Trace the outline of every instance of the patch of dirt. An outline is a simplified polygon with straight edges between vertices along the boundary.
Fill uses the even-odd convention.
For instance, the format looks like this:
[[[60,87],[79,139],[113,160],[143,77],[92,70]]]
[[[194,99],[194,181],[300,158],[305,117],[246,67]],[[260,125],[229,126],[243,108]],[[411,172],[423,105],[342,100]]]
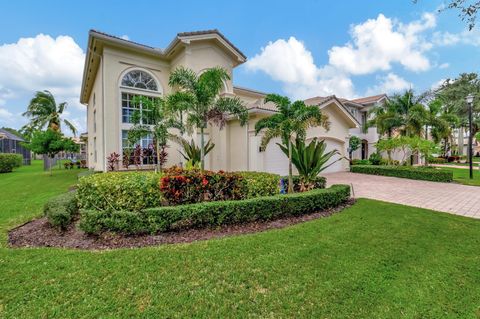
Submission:
[[[78,221],[74,222],[67,230],[61,231],[50,226],[45,218],[36,219],[12,229],[9,234],[8,242],[11,247],[54,247],[71,248],[91,250],[99,250],[121,248],[130,248],[141,247],[165,244],[184,243],[243,234],[259,232],[267,230],[280,228],[320,218],[327,217],[333,214],[341,211],[345,208],[351,206],[354,202],[353,198],[339,207],[319,212],[301,216],[287,217],[271,221],[262,221],[236,225],[228,225],[216,228],[193,229],[162,233],[155,235],[127,236],[111,233],[105,233],[99,236],[93,236],[87,235],[77,227]]]

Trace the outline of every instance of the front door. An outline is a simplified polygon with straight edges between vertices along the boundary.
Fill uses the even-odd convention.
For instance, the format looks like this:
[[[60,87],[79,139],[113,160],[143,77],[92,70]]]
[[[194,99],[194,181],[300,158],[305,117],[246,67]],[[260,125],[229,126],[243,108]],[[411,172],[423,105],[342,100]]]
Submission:
[[[361,155],[362,160],[368,159],[368,141],[364,140],[362,140]]]

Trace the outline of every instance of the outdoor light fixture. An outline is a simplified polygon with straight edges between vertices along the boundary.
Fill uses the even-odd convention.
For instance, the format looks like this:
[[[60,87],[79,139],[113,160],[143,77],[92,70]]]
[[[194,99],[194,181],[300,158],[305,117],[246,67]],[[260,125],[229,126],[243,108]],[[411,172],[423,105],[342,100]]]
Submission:
[[[469,136],[468,143],[469,163],[469,175],[470,179],[473,179],[473,137],[472,133],[473,129],[472,124],[472,113],[474,96],[470,93],[466,98],[466,102],[468,106],[469,124]]]

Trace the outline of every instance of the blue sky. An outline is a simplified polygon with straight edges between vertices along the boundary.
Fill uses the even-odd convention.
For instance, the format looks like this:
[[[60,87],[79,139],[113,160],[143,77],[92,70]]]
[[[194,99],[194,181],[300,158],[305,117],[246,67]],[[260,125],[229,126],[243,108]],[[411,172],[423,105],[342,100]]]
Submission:
[[[88,30],[92,28],[156,47],[165,48],[177,32],[217,28],[248,56],[249,62],[237,68],[234,73],[235,84],[267,92],[276,92],[295,98],[332,94],[339,96],[353,97],[386,92],[393,93],[412,86],[417,92],[428,89],[443,79],[455,77],[462,72],[479,72],[480,34],[478,27],[469,33],[454,12],[436,13],[443,1],[420,1],[417,5],[408,0],[386,1],[375,0],[363,1],[245,1],[241,2],[221,1],[187,1],[166,3],[138,0],[134,1],[84,1],[75,3],[63,1],[10,1],[2,4],[2,18],[0,22],[0,126],[21,127],[26,121],[20,116],[36,90],[51,89],[58,98],[69,102],[67,117],[76,123],[80,130],[85,129],[85,108],[77,102]]]

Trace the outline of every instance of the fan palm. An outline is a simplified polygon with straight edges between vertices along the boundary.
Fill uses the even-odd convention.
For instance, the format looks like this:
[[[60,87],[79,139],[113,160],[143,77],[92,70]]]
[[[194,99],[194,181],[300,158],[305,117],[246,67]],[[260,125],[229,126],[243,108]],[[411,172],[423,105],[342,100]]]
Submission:
[[[169,97],[169,101],[171,109],[185,115],[186,128],[191,132],[194,128],[200,130],[201,169],[204,169],[205,148],[204,131],[207,127],[208,123],[217,125],[222,129],[230,116],[234,116],[240,120],[240,124],[243,125],[248,121],[248,113],[246,107],[238,97],[228,97],[219,95],[225,81],[229,80],[230,78],[226,70],[219,67],[211,68],[199,75],[192,70],[184,67],[179,67],[172,72],[169,79],[169,86],[179,89]]]
[[[302,178],[302,185],[301,187],[302,191],[311,189],[314,181],[318,174],[341,159],[334,161],[327,165],[326,164],[332,157],[339,154],[339,150],[334,150],[327,152],[325,152],[327,144],[322,140],[318,141],[315,137],[307,146],[304,140],[297,137],[294,144],[292,144],[292,161]],[[288,148],[283,145],[277,143],[286,156],[290,155]]]
[[[265,130],[261,142],[260,149],[265,149],[269,142],[274,138],[280,137],[283,144],[288,147],[289,171],[288,192],[293,192],[292,171],[292,139],[295,135],[298,139],[305,140],[307,129],[311,127],[321,126],[329,130],[329,122],[327,117],[321,113],[320,109],[316,106],[308,106],[302,101],[296,101],[292,103],[288,98],[275,94],[268,94],[265,99],[265,103],[272,102],[276,107],[278,112],[270,117],[264,118],[258,121],[255,126],[255,131],[257,135],[261,130]]]
[[[77,131],[74,125],[66,119],[60,119],[67,106],[67,102],[64,102],[57,104],[55,99],[52,93],[46,90],[44,91],[37,91],[35,95],[31,100],[27,108],[27,111],[22,114],[29,118],[30,122],[21,129],[23,131],[28,133],[37,130],[42,130],[46,128],[50,128],[54,131],[61,132],[61,123],[63,122],[75,136]]]

